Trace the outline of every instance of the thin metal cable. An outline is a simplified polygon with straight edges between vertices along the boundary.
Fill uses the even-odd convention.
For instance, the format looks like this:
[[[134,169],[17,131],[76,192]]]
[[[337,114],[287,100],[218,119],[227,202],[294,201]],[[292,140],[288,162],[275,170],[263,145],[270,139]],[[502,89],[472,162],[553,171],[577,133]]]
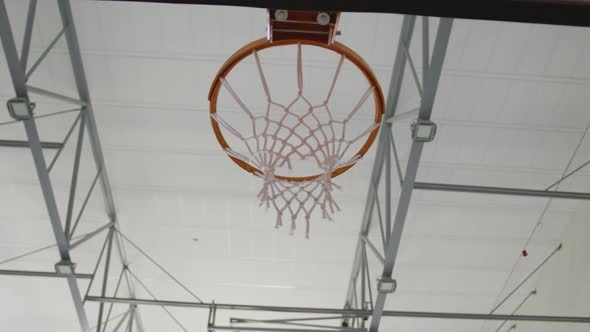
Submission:
[[[559,181],[555,184],[547,188],[548,190],[554,186],[558,189],[565,176],[569,176],[568,171],[590,129],[590,120],[585,129],[583,134],[579,140],[561,176]],[[552,200],[550,197],[547,201],[537,222],[530,233],[523,247],[523,249],[527,247],[539,228]],[[505,290],[515,271],[520,262],[522,256],[519,255],[513,264],[511,271],[505,281],[494,303],[498,303],[499,299]],[[486,320],[482,324],[482,329],[485,324]]]
[[[544,190],[547,191],[558,185],[565,180],[589,164],[590,164],[590,160],[588,160],[569,173],[565,176],[564,176],[551,185]]]
[[[0,265],[3,264],[26,257],[45,250],[54,247],[58,245],[56,244],[52,244],[34,250],[5,260],[4,261],[0,261]],[[72,238],[72,241],[90,234],[91,232],[83,234],[82,234]]]
[[[128,242],[136,249],[155,265],[163,272],[167,275],[176,283],[201,303],[203,303],[203,301],[193,292],[189,289],[176,278],[156,261],[149,255],[120,231],[119,229],[115,228],[118,233]]]
[[[560,178],[564,178],[567,174],[581,146],[583,142],[587,135],[590,128],[590,121],[589,121],[582,136],[579,140],[576,147],[569,160],[565,168],[560,177]],[[537,223],[530,234],[523,248],[526,248],[529,244],[531,240],[541,224],[544,217],[549,207],[549,206],[553,199],[549,198],[541,215]],[[562,182],[555,184],[555,189],[558,190]]]
[[[38,119],[42,118],[49,117],[66,113],[76,112],[81,110],[81,108],[75,108],[77,109],[73,109],[50,113],[44,115],[34,116],[33,119]],[[13,121],[1,122],[0,121],[0,126],[12,124],[17,123],[22,121],[20,120],[11,120]]]
[[[118,314],[112,317],[107,321],[105,321],[105,323],[111,321],[115,320],[119,318],[120,318],[128,313],[128,311],[125,311],[125,312]],[[91,327],[91,330],[95,330],[97,328],[96,324],[95,326]]]
[[[158,300],[157,298],[146,286],[129,268],[127,268],[127,272],[132,275],[132,276],[142,287],[153,299],[157,301]],[[166,307],[162,305],[161,307],[175,322],[183,331],[188,332],[188,331],[178,320]]]
[[[516,314],[525,303],[533,296],[537,294],[537,293],[536,289],[533,289],[519,304],[511,313],[511,315],[512,315]],[[499,331],[508,321],[509,320],[504,320],[498,327],[495,331],[495,332],[499,332]]]
[[[0,262],[0,265],[3,264],[31,255],[42,251],[56,246],[56,244],[52,244],[32,251],[10,258]]]
[[[553,250],[536,268],[532,271],[501,301],[491,310],[490,314],[492,314],[503,304],[523,285],[539,270],[553,257],[555,253],[562,249],[562,244],[559,244],[556,249]]]

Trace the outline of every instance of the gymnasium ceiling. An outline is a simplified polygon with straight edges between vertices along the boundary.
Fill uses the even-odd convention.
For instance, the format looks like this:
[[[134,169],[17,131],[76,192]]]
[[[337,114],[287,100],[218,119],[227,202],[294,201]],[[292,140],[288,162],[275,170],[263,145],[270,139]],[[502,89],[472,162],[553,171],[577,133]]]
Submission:
[[[374,151],[337,181],[344,188],[335,194],[343,209],[332,224],[316,218],[310,238],[274,229],[274,213],[257,206],[258,180],[236,167],[218,147],[209,124],[207,93],[212,79],[225,59],[241,46],[265,35],[265,10],[228,7],[72,1],[75,18],[106,161],[119,214],[121,230],[200,297],[219,302],[323,307],[343,306],[366,195]],[[590,119],[590,30],[584,28],[460,19],[454,25],[432,118],[440,127],[435,141],[426,145],[418,175],[420,181],[543,189],[560,178],[578,143],[582,142],[570,170],[590,158],[589,140],[581,140]],[[425,192],[415,192],[394,275],[399,289],[388,298],[387,309],[477,312],[489,312],[544,207],[547,199]],[[0,147],[0,261],[54,242],[29,150]],[[0,324],[14,331],[32,331],[59,325],[61,331],[77,331],[77,320],[64,281],[2,276],[0,291]],[[390,14],[344,13],[341,20],[339,40],[354,49],[367,60],[387,92],[402,16]],[[529,256],[520,262],[506,288],[510,289],[555,248],[575,209],[575,201],[552,201],[528,250]],[[76,94],[65,46],[62,40],[30,80],[31,84],[68,95]],[[131,268],[160,299],[192,300],[135,250],[128,246]],[[58,32],[61,24],[54,2],[39,1],[30,59],[35,59]],[[403,326],[404,331],[479,331],[482,323],[400,319],[384,319],[382,328]],[[51,176],[64,212],[75,145],[71,140]],[[37,121],[44,141],[60,141],[75,115],[69,114]],[[94,229],[108,221],[98,192],[91,199],[78,234]],[[8,268],[51,270],[57,259],[56,251],[48,251],[2,266]],[[72,253],[79,272],[90,272],[102,240],[98,238]],[[157,307],[141,309],[147,330],[175,330],[174,322]],[[27,9],[24,1],[6,1],[17,42],[21,40]],[[403,166],[406,160],[410,143],[409,119],[394,124],[394,135]],[[206,312],[173,309],[185,326],[197,330],[205,327]],[[562,191],[589,191],[590,172],[582,170],[559,186]],[[418,101],[408,70],[398,112],[414,109]],[[0,57],[0,96],[2,102],[14,96],[4,58]],[[72,107],[43,97],[35,97],[39,114]],[[0,139],[25,139],[21,125],[0,126]],[[81,192],[90,186],[95,170],[89,158],[82,165]],[[410,52],[415,59],[420,59],[419,23]],[[531,289],[526,289],[505,307],[510,309]],[[370,265],[375,276],[381,271],[376,261]],[[0,112],[0,122],[11,120],[7,112]],[[437,24],[431,20],[431,37]],[[150,297],[138,288],[138,296]],[[282,66],[278,57],[273,66]]]

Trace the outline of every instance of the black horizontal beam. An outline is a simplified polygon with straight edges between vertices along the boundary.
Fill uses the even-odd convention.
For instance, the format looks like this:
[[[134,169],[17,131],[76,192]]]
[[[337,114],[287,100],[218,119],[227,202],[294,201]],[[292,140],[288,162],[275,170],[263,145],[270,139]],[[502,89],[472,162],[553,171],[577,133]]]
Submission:
[[[449,17],[472,19],[504,21],[579,26],[590,26],[590,1],[584,0],[443,0],[398,0],[394,1],[378,0],[240,0],[133,0],[129,2],[143,2],[181,4],[202,4],[215,5],[302,10],[393,13],[426,16]],[[98,0],[102,1],[123,1],[121,0]]]
[[[28,141],[18,140],[0,140],[0,147],[4,147],[25,148],[29,148],[29,143]],[[47,149],[60,149],[62,148],[64,144],[60,142],[41,142],[41,147]]]

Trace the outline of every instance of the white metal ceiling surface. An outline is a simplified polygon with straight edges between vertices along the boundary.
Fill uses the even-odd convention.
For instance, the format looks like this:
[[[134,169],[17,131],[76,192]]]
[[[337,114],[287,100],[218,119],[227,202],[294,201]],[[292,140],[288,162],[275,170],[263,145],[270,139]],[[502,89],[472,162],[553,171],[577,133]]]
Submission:
[[[332,223],[316,219],[312,225],[311,239],[306,240],[301,231],[290,237],[286,229],[274,231],[274,212],[257,207],[258,181],[235,166],[220,150],[210,128],[207,97],[209,86],[220,65],[234,51],[249,41],[266,35],[264,10],[208,6],[167,5],[74,1],[73,8],[107,166],[111,177],[122,231],[203,299],[234,303],[342,307],[364,205],[373,153],[336,181],[344,188],[336,194],[343,209]],[[437,139],[426,146],[417,180],[421,181],[543,189],[559,178],[590,120],[590,30],[582,28],[459,20],[455,21],[432,118],[439,126]],[[391,309],[481,312],[489,311],[547,200],[543,199],[462,194],[415,192],[395,272],[399,287],[386,306]],[[0,261],[53,242],[29,150],[0,147]],[[0,323],[6,331],[78,330],[73,309],[63,281],[0,276]],[[386,92],[402,16],[346,13],[341,18],[342,41],[368,60]],[[522,265],[517,268],[512,285],[539,263],[559,242],[561,231],[571,218],[576,202],[556,201],[552,203]],[[62,41],[30,80],[35,85],[73,96],[75,90]],[[133,249],[129,249],[131,268],[160,299],[191,299]],[[59,30],[60,22],[53,1],[40,1],[30,57],[34,60]],[[480,329],[481,322],[385,319],[381,330],[390,331],[401,326],[404,331],[472,331]],[[64,207],[74,150],[70,142],[52,177]],[[73,115],[38,121],[43,141],[60,141]],[[51,270],[58,256],[50,250],[2,267]],[[173,331],[176,327],[159,308],[145,308],[143,317],[147,331]],[[106,222],[99,194],[94,194],[81,227],[80,234]],[[101,239],[72,253],[80,273],[91,271]],[[27,8],[23,1],[11,0],[8,5],[17,42],[21,40]],[[205,329],[206,313],[175,309],[182,323],[196,331]],[[403,165],[410,145],[409,120],[393,126]],[[588,191],[590,172],[583,170],[562,185],[561,190]],[[0,96],[3,101],[13,96],[4,58],[0,56]],[[417,99],[409,74],[403,91],[410,91],[400,101],[400,112],[416,107]],[[0,126],[0,139],[24,139],[24,130],[14,126]],[[39,114],[69,107],[43,98],[36,98]],[[590,159],[590,144],[585,140],[573,162],[574,167]],[[82,189],[90,185],[94,165],[82,163]],[[410,52],[419,59],[420,49],[414,43]],[[11,120],[6,112],[0,112],[0,122]]]

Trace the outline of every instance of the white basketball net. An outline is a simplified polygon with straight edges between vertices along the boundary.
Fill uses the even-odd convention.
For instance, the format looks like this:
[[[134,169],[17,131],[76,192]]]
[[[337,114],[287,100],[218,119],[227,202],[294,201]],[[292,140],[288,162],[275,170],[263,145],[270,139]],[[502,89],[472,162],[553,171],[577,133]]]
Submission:
[[[210,114],[218,124],[244,143],[244,149],[240,152],[226,147],[225,152],[229,155],[253,166],[260,170],[263,174],[257,174],[264,182],[258,194],[260,205],[273,208],[277,211],[276,228],[283,226],[283,219],[290,216],[290,231],[292,235],[295,230],[297,217],[301,216],[305,218],[306,226],[306,237],[309,237],[310,216],[318,208],[323,219],[332,220],[333,212],[341,210],[332,195],[334,188],[341,188],[332,181],[332,174],[338,168],[353,165],[361,158],[357,154],[347,160],[342,160],[353,144],[370,134],[380,124],[373,122],[355,138],[346,138],[346,127],[350,120],[354,116],[373,93],[375,86],[370,86],[347,116],[340,120],[335,119],[328,105],[345,58],[341,56],[328,93],[323,104],[313,106],[303,94],[303,86],[301,56],[301,44],[297,48],[297,80],[298,92],[296,98],[286,106],[273,100],[256,50],[253,54],[260,79],[263,86],[267,104],[264,114],[256,115],[245,105],[225,78],[220,78],[222,85],[238,105],[240,110],[253,122],[248,133],[240,132],[231,125],[218,112]],[[292,161],[296,158],[300,160],[312,160],[321,171],[320,176],[312,180],[299,182],[282,180],[276,177],[276,170],[284,166],[292,170]],[[301,114],[295,113],[291,107],[302,100],[307,106],[307,110]],[[295,125],[286,122],[289,117],[297,120]],[[322,117],[318,117],[318,112],[326,112]]]

